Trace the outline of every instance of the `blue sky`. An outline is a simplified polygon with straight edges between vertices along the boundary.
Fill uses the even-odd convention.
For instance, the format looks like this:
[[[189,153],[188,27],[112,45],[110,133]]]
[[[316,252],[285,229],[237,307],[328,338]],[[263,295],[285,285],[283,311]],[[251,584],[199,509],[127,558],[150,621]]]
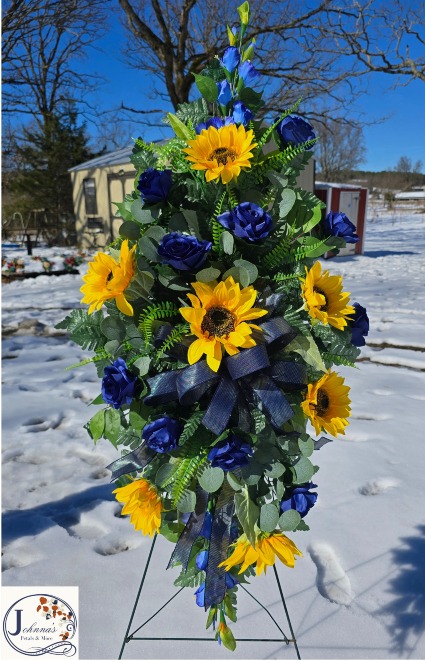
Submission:
[[[368,78],[368,93],[359,97],[355,109],[361,112],[366,122],[377,122],[365,127],[364,132],[367,150],[365,162],[359,167],[376,171],[394,167],[400,157],[404,155],[410,157],[414,163],[420,159],[423,163],[422,171],[425,172],[425,130],[424,126],[425,84],[419,81],[413,81],[408,85],[393,88],[395,76],[381,74],[370,74]],[[103,76],[106,80],[96,95],[96,101],[102,109],[110,108],[114,105],[119,106],[122,100],[128,106],[145,109],[162,107],[166,110],[171,110],[171,106],[167,108],[164,101],[150,99],[149,94],[152,88],[152,81],[145,72],[138,72],[124,64],[121,49],[126,46],[124,30],[118,20],[107,35],[96,44],[96,50],[92,51],[82,68],[91,73],[95,71]],[[142,135],[148,141],[170,136],[169,130],[143,125],[134,120],[129,127],[132,136]],[[158,121],[159,115],[153,116]],[[385,121],[378,121],[385,117]]]

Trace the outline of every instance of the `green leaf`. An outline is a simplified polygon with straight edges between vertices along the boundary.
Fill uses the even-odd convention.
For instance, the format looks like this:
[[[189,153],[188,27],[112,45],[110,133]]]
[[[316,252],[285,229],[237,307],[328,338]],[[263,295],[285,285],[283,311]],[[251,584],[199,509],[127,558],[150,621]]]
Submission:
[[[285,487],[282,481],[278,480],[276,480],[275,487],[276,497],[280,500],[283,498]]]
[[[182,513],[186,513],[193,512],[195,508],[196,502],[196,493],[186,488],[184,491],[177,504],[177,509]]]
[[[232,489],[236,491],[240,491],[242,489],[243,485],[243,483],[230,471],[226,473],[227,480]]]
[[[305,361],[309,365],[315,369],[326,373],[326,367],[321,356],[320,352],[314,339],[311,335],[298,335],[285,349],[286,352],[294,352],[300,355]]]
[[[207,283],[217,279],[220,275],[220,270],[212,267],[203,269],[196,274],[196,280],[199,282]]]
[[[236,282],[237,282],[243,287],[247,287],[250,281],[250,276],[248,271],[243,267],[239,266],[237,267],[235,266],[228,270],[223,274],[222,278],[224,281],[227,277],[232,276]]]
[[[295,191],[289,188],[285,188],[282,192],[281,199],[279,206],[279,215],[282,219],[286,217],[294,205],[296,201],[296,195]]]
[[[278,523],[281,530],[286,531],[291,531],[296,529],[299,524],[301,520],[301,515],[295,510],[291,509],[283,513],[279,518]]]
[[[118,340],[108,340],[110,341],[106,342],[104,348],[107,353],[113,356],[115,356],[116,353],[121,345],[121,342]]]
[[[151,358],[147,356],[143,356],[139,358],[132,364],[139,372],[139,376],[145,376],[149,371],[150,364],[151,362]]]
[[[230,628],[226,625],[225,627],[221,629],[220,633],[220,637],[221,641],[226,648],[232,651],[236,650],[236,642],[232,632]]]
[[[155,484],[160,487],[164,487],[170,479],[173,474],[176,470],[176,464],[164,463],[158,470],[155,477]]]
[[[209,493],[213,493],[219,490],[223,483],[224,479],[224,472],[221,468],[217,467],[207,467],[199,477],[198,480],[200,485],[203,489]]]
[[[320,222],[322,215],[322,206],[319,202],[313,209],[311,218],[304,224],[302,228],[303,232],[307,233],[312,229]]]
[[[113,408],[109,408],[105,410],[105,422],[104,437],[108,439],[115,447],[120,433],[121,423],[121,416],[119,411]]]
[[[125,325],[122,320],[118,317],[109,316],[104,318],[101,324],[101,331],[108,339],[112,340],[116,340],[121,343],[124,339],[126,334],[126,329]]]
[[[119,228],[119,235],[125,237],[131,240],[135,240],[139,239],[141,232],[140,227],[137,223],[130,220],[126,220]]]
[[[206,101],[213,102],[217,101],[218,95],[218,88],[216,82],[207,76],[203,76],[199,74],[193,74],[195,78],[195,82],[198,89],[202,96]]]
[[[192,139],[194,137],[192,133],[188,127],[175,115],[171,113],[166,113],[171,126],[175,133],[177,137],[187,141]]]
[[[220,236],[220,246],[224,252],[226,254],[230,255],[233,253],[234,247],[234,238],[232,234],[231,233],[227,231],[223,231]]]
[[[250,499],[247,487],[244,487],[242,491],[235,494],[235,510],[239,521],[248,539],[252,545],[255,545],[256,536],[255,531],[255,525],[258,519],[260,508]]]
[[[265,475],[269,477],[276,478],[280,477],[285,472],[285,468],[284,465],[279,462],[274,462],[271,467],[270,469],[266,469],[265,471]]]
[[[259,525],[260,529],[264,532],[273,532],[277,525],[279,518],[279,512],[276,506],[271,503],[269,503],[262,506],[260,512],[260,518]]]
[[[102,409],[95,414],[89,421],[89,426],[90,432],[95,443],[102,437],[105,427],[105,409]]]
[[[305,523],[303,519],[301,519],[297,527],[296,528],[297,531],[306,531],[310,530],[310,527]]]
[[[131,213],[134,219],[140,223],[144,224],[148,224],[153,223],[155,219],[149,209],[144,208],[142,199],[139,199],[133,201],[131,205]]]
[[[94,399],[90,402],[90,405],[101,405],[105,404],[105,402],[101,394]]]
[[[171,522],[163,520],[160,527],[160,534],[164,536],[167,540],[173,543],[177,542],[184,528],[182,524],[175,522]]]
[[[294,480],[296,484],[303,484],[309,482],[309,481],[315,473],[315,468],[311,462],[307,457],[302,456],[292,467],[292,469],[295,473],[295,480]]]
[[[206,629],[208,629],[211,625],[217,613],[217,608],[213,606],[211,606],[209,612],[206,623]]]
[[[303,455],[303,456],[308,457],[312,455],[314,451],[314,441],[309,437],[308,437],[304,440],[300,438],[298,439],[298,443],[300,450]]]
[[[131,410],[129,414],[129,420],[130,424],[135,431],[140,431],[144,428],[146,424],[146,420],[137,412]]]
[[[243,259],[238,259],[240,260],[235,260],[234,264],[236,267],[245,269],[248,273],[249,277],[249,283],[247,284],[252,284],[257,279],[258,275],[258,270],[256,266],[252,263],[248,261]]]

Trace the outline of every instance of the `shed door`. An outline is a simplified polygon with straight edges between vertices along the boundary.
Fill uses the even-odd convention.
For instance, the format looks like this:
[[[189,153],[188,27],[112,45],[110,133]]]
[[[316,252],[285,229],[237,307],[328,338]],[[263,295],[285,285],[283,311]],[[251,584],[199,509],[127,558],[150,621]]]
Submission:
[[[355,226],[357,228],[359,207],[360,191],[341,191],[340,194],[339,211],[345,214],[348,218]],[[345,248],[341,249],[339,255],[350,255],[355,253],[356,243],[348,243]]]

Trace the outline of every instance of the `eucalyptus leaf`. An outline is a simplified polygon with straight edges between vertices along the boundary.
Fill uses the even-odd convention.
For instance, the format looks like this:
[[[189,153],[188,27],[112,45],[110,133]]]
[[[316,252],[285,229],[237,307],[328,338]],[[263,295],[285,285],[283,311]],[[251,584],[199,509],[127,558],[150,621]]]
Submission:
[[[232,489],[236,491],[240,491],[243,487],[243,483],[230,471],[226,473],[227,480]]]
[[[121,345],[121,342],[118,340],[109,340],[109,341],[105,343],[104,348],[106,352],[113,356],[115,356],[116,353]]]
[[[298,443],[300,450],[303,455],[303,456],[308,457],[312,455],[315,449],[314,442],[309,436],[306,440],[302,440],[301,438],[298,439]]]
[[[292,467],[292,469],[295,473],[295,480],[296,484],[303,484],[309,482],[309,481],[315,473],[315,468],[311,462],[307,457],[302,456]]]
[[[177,505],[177,509],[182,513],[186,513],[193,512],[195,508],[196,502],[196,496],[195,492],[190,490],[186,489],[183,493]]]
[[[273,463],[270,469],[266,469],[265,471],[265,475],[269,477],[276,478],[282,476],[285,471],[285,469],[284,465],[279,462],[274,462],[276,463]]]
[[[240,260],[235,260],[234,265],[239,268],[244,268],[248,272],[249,276],[249,284],[252,284],[257,279],[258,275],[258,270],[256,266],[252,263],[248,261],[243,259],[238,259]]]
[[[223,483],[224,479],[224,472],[221,468],[217,467],[207,467],[199,477],[198,480],[200,485],[203,489],[209,493],[213,493],[219,490]]]
[[[131,240],[137,240],[140,236],[141,232],[139,224],[131,220],[127,220],[119,227],[119,232],[120,236],[122,236]]]
[[[260,529],[264,532],[273,532],[278,524],[279,516],[279,510],[273,503],[269,503],[262,506],[260,512],[260,518],[259,525]]]
[[[250,276],[248,271],[244,267],[238,266],[239,267],[234,266],[222,275],[223,280],[230,276],[243,287],[248,287],[250,280]]]
[[[148,373],[151,361],[151,358],[147,356],[143,356],[139,358],[132,364],[138,371],[140,376],[144,376]]]
[[[296,201],[296,194],[294,190],[290,188],[285,188],[282,192],[281,199],[279,203],[279,215],[281,219],[285,218],[291,210],[294,205]]]
[[[105,317],[101,323],[101,331],[108,339],[112,340],[116,340],[120,342],[125,338],[126,333],[126,329],[125,325],[122,320],[118,317],[107,316],[109,317]]]
[[[226,254],[230,255],[233,253],[234,247],[234,239],[233,235],[229,232],[227,231],[223,231],[220,235],[220,246],[224,252]]]
[[[132,202],[131,207],[131,213],[134,219],[138,222],[144,224],[150,224],[155,220],[150,210],[145,208],[144,209],[144,204],[141,199],[137,199]]]
[[[279,526],[281,530],[286,531],[290,531],[295,530],[301,521],[301,517],[299,513],[295,510],[291,509],[292,510],[288,510],[281,515],[278,521]]]
[[[296,528],[297,531],[306,531],[310,530],[310,527],[305,523],[303,519],[301,519],[297,527]]]
[[[212,267],[203,269],[196,274],[196,281],[201,282],[207,283],[217,279],[220,275],[220,270]]]

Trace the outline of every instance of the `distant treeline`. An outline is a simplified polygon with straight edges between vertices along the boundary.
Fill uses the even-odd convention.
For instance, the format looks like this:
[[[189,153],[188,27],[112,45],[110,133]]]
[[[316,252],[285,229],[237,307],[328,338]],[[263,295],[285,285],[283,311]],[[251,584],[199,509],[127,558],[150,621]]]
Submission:
[[[344,183],[354,183],[369,188],[369,190],[375,189],[384,190],[410,190],[414,187],[425,187],[425,174],[408,172],[386,171],[375,172],[363,170],[349,170],[339,172],[336,181]],[[320,180],[320,172],[316,174],[316,179]]]

